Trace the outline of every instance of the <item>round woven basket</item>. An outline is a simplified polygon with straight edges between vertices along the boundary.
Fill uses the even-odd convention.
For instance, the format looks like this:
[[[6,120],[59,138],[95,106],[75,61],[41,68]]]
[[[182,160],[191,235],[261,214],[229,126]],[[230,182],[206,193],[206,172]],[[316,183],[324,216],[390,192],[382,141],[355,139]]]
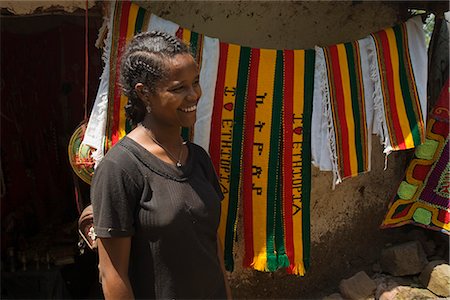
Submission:
[[[89,146],[82,143],[84,136],[87,124],[83,121],[76,129],[72,135],[68,145],[68,149],[69,161],[71,166],[73,170],[82,180],[88,184],[92,183],[91,182],[94,171],[94,161],[92,157],[92,152],[96,150]]]

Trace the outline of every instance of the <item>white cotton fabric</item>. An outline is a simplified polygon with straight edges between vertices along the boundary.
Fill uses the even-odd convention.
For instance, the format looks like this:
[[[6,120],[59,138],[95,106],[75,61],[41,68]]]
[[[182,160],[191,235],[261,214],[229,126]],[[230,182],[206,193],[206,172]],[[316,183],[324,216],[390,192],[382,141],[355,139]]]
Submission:
[[[174,36],[179,28],[179,25],[171,21],[161,18],[160,17],[153,14],[151,14],[150,19],[148,26],[147,31],[158,31],[165,32]]]
[[[197,118],[194,128],[194,134],[193,141],[205,149],[209,154],[209,149],[212,113],[214,104],[215,91],[219,60],[219,40],[216,38],[212,38],[204,36],[202,55],[202,60],[200,74],[200,85],[202,89],[202,95],[197,106],[196,116]]]
[[[115,7],[115,1],[110,1],[110,9],[111,13],[109,18],[108,27],[108,32],[103,51],[103,60],[105,64],[102,74],[100,78],[100,83],[86,130],[82,143],[96,149],[92,154],[96,167],[104,155],[104,148],[105,134],[107,119],[108,96],[109,84],[110,62],[110,53],[112,37],[113,19]]]
[[[411,61],[414,76],[415,80],[424,123],[426,125],[427,103],[427,89],[428,67],[428,63],[427,48],[425,42],[425,36],[421,16],[416,16],[406,21],[406,25],[408,38],[408,45]]]

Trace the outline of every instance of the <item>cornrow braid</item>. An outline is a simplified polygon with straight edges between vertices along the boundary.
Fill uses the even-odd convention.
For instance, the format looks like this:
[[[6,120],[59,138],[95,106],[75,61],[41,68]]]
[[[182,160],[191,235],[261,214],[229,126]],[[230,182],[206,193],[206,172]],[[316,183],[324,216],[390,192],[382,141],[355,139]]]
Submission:
[[[139,97],[135,89],[136,84],[141,83],[145,85],[151,93],[154,93],[157,85],[161,80],[167,76],[168,71],[166,64],[168,60],[178,54],[190,54],[188,46],[178,38],[164,32],[158,31],[138,33],[130,42],[126,49],[122,58],[120,77],[120,82],[123,92],[128,98],[128,102],[125,108],[127,118],[135,125],[143,120],[146,113],[145,104]]]

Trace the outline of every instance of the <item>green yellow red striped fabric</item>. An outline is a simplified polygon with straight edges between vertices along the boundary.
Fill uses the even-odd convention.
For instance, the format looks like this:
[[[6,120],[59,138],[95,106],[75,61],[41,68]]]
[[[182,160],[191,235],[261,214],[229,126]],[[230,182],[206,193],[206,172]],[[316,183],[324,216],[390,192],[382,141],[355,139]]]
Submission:
[[[377,56],[377,62],[379,70],[384,110],[390,143],[392,150],[403,150],[413,148],[421,144],[424,140],[425,133],[423,117],[419,100],[418,92],[409,49],[407,27],[406,22],[402,24],[371,34],[375,43]]]
[[[128,101],[127,97],[123,95],[118,84],[116,84],[119,80],[119,76],[121,59],[126,43],[130,41],[135,34],[139,33],[148,21],[150,16],[149,12],[135,4],[128,1],[117,1],[116,4],[113,25],[113,31],[111,44],[110,63],[110,73],[109,78],[110,80],[108,98],[108,110],[106,126],[105,143],[105,152],[121,139],[127,132],[131,130],[131,126],[127,122],[124,108]]]
[[[352,177],[369,170],[368,139],[368,134],[366,118],[364,92],[364,88],[362,76],[359,43],[357,41],[325,47],[324,50],[327,70],[330,101],[333,119],[333,124],[336,141],[337,168],[341,179]]]
[[[303,164],[304,157],[310,162],[310,130],[314,68],[314,50],[276,50],[249,48],[220,42],[219,63],[213,112],[211,124],[210,155],[216,168],[225,197],[222,203],[222,219],[219,229],[219,234],[225,242],[225,263],[228,270],[233,270],[233,243],[235,238],[237,210],[241,200],[243,201],[245,250],[244,265],[262,271],[274,271],[280,268],[287,268],[291,273],[303,275],[309,264],[309,220],[310,168],[308,163]]]
[[[250,58],[250,49],[232,44],[220,43],[219,71],[218,72],[215,93],[215,100],[211,125],[210,155],[218,175],[224,198],[222,202],[222,214],[219,229],[219,235],[224,244],[224,252],[225,264],[228,270],[233,270],[234,266],[233,259],[233,246],[236,230],[236,226],[238,203],[240,197],[243,135],[246,89],[248,74],[248,66]]]

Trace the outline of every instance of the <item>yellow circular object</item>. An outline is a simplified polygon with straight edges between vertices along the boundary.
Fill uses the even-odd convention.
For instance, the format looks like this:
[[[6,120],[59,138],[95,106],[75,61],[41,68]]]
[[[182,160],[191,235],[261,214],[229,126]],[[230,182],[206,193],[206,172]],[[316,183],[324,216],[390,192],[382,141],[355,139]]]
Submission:
[[[88,184],[92,183],[91,182],[94,171],[94,160],[92,157],[92,152],[96,150],[89,146],[82,143],[87,125],[84,121],[83,123],[78,126],[72,135],[69,142],[68,149],[69,161],[72,168],[76,175],[78,175],[82,180]]]

